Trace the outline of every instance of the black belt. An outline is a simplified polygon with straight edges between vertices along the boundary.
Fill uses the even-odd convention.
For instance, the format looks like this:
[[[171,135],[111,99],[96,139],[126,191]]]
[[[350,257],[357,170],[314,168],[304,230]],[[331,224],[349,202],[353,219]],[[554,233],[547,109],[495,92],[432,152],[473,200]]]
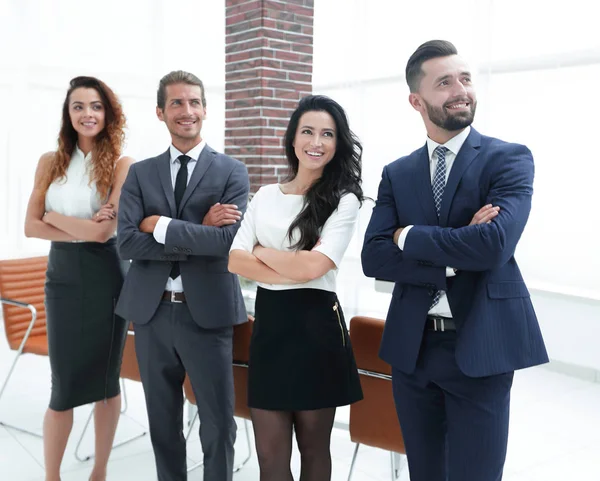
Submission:
[[[427,316],[426,329],[432,331],[442,331],[440,332],[449,331],[456,331],[456,326],[452,318],[448,318],[432,316]]]
[[[175,303],[185,303],[186,301],[185,293],[183,292],[177,292],[165,290],[163,294],[162,299],[165,300]]]

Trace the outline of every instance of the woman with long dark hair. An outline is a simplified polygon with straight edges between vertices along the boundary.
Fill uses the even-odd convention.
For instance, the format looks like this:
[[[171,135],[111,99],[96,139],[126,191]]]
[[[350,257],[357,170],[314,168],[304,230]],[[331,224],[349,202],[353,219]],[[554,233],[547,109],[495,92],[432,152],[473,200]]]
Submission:
[[[121,408],[119,373],[127,326],[124,320],[114,315],[114,307],[123,282],[124,266],[117,255],[115,239],[116,227],[116,212],[121,188],[133,159],[121,156],[125,119],[119,100],[106,84],[94,77],[75,77],[70,83],[62,109],[62,122],[56,151],[43,154],[37,166],[34,187],[26,211],[25,236],[51,240],[45,291],[45,299],[52,384],[50,403],[44,419],[44,452],[47,481],[60,481],[60,467],[73,422],[73,407],[95,402],[95,463],[90,480],[105,481],[107,465]]]
[[[342,310],[335,292],[337,269],[353,234],[363,197],[361,185],[361,144],[351,131],[344,111],[340,105],[328,97],[315,95],[303,98],[291,117],[285,136],[285,150],[291,174],[285,183],[264,186],[254,195],[231,248],[228,270],[258,282],[254,327],[250,349],[248,398],[254,429],[262,481],[293,481],[290,469],[293,431],[295,431],[301,458],[301,481],[323,481],[331,478],[330,438],[336,407],[355,402],[363,398],[358,375]]]

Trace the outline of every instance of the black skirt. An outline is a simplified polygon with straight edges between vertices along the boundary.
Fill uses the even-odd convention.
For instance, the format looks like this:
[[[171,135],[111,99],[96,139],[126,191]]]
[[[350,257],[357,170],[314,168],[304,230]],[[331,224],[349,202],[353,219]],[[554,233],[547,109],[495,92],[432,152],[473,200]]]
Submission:
[[[268,410],[297,411],[327,408],[351,404],[362,399],[362,391],[350,340],[342,311],[335,293],[317,289],[268,290],[258,287],[255,309],[255,321],[250,348],[248,392],[248,403],[250,407]]]
[[[81,243],[51,242],[45,288],[45,300],[50,361],[52,376],[51,409],[62,411],[93,402],[114,397],[120,393],[119,376],[123,349],[127,333],[127,322],[115,315],[114,310],[123,282],[126,265],[118,257],[115,240],[111,239],[106,243],[85,242]]]

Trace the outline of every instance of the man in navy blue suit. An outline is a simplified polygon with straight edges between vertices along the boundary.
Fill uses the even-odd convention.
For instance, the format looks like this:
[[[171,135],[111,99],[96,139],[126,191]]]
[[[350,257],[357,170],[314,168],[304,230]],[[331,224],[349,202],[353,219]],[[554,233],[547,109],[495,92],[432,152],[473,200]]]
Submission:
[[[476,109],[476,97],[469,68],[450,42],[437,40],[422,44],[409,59],[406,69],[410,105],[422,115],[428,137],[424,147],[384,167],[375,208],[365,236],[362,258],[364,275],[395,282],[380,352],[382,359],[392,365],[394,398],[406,445],[411,481],[501,481],[508,438],[510,392],[515,370],[548,362],[548,358],[530,296],[513,255],[530,213],[534,167],[531,152],[525,147],[482,135],[471,127]]]

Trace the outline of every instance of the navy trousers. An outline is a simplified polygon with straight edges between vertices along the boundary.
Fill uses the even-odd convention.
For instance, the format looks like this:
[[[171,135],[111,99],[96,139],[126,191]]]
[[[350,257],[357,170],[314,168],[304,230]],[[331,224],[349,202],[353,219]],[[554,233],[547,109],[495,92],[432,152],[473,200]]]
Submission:
[[[480,378],[471,378],[461,372],[455,361],[456,332],[425,331],[416,371],[410,375],[393,368],[392,373],[393,391],[398,416],[405,442],[411,481],[501,481],[506,454],[508,435],[510,394],[514,372]]]

